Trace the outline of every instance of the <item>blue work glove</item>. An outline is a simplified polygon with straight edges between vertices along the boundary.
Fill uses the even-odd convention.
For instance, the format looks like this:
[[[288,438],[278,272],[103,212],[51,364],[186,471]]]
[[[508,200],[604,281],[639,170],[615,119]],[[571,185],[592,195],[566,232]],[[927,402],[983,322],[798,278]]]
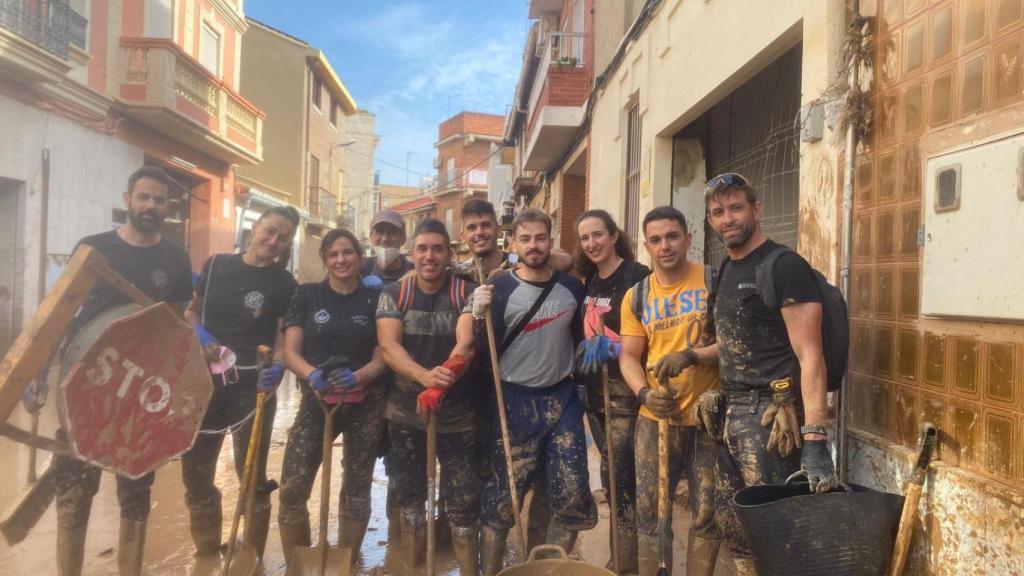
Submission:
[[[362,282],[363,286],[376,290],[381,290],[384,284],[382,279],[376,275],[369,275],[362,278]]]
[[[357,386],[358,382],[353,372],[347,368],[336,368],[328,374],[327,380],[331,388],[337,388],[345,391],[349,391]]]
[[[613,342],[607,335],[596,335],[581,342],[577,349],[577,370],[583,374],[590,374],[597,373],[602,365],[611,359],[618,359],[621,351],[621,343]]]
[[[193,328],[198,338],[202,348],[205,348],[212,345],[218,345],[216,338],[206,330],[204,326],[200,324],[195,324]]]
[[[45,405],[48,394],[48,385],[45,377],[48,370],[42,369],[38,378],[27,386],[21,398],[23,406],[28,413],[35,414]]]
[[[308,379],[309,384],[312,389],[321,395],[325,393],[329,390],[330,386],[321,369],[316,369],[311,373],[309,374]]]
[[[259,390],[263,392],[271,392],[283,379],[285,367],[281,361],[275,361],[271,366],[260,371],[258,383]]]

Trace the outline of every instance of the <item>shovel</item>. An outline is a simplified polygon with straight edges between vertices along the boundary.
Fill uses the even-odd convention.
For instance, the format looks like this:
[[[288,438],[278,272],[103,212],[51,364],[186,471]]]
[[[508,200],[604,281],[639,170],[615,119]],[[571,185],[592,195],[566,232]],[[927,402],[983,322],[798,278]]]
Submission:
[[[612,426],[613,421],[611,408],[610,391],[607,362],[603,362],[601,368],[601,373],[604,409],[605,439],[608,464],[609,488],[610,492],[609,497],[611,548],[611,557],[613,569],[617,575],[620,571],[619,545],[617,484],[614,440]],[[610,307],[598,308],[598,335],[605,335],[605,325],[604,314],[610,311]]]
[[[671,572],[668,562],[672,544],[671,531],[671,520],[669,504],[669,456],[668,452],[669,432],[669,420],[664,418],[658,418],[658,500],[657,504],[659,541],[658,552],[660,565],[657,571],[657,576],[670,576]],[[668,388],[667,378],[660,381],[663,387]]]
[[[427,576],[434,576],[436,567],[436,522],[435,518],[436,506],[436,489],[437,485],[436,472],[437,419],[434,411],[430,410],[427,415],[427,441],[426,445],[427,473],[427,486],[428,492],[426,506],[427,529],[426,570]]]
[[[238,503],[236,507],[221,576],[250,576],[255,574],[260,562],[257,550],[251,544],[251,520],[253,513],[255,488],[259,463],[259,450],[261,441],[266,393],[260,390],[257,395],[256,406],[240,487]],[[236,548],[236,541],[243,505],[246,512],[246,536],[241,547]],[[258,362],[262,370],[270,364],[271,352],[268,346],[259,346],[258,351]]]
[[[328,407],[317,394],[324,416],[322,458],[322,473],[320,491],[319,541],[315,547],[296,547],[292,549],[289,563],[287,567],[286,576],[350,576],[352,549],[331,547],[327,537],[333,445],[333,415],[343,403],[341,398],[332,408]],[[326,374],[338,366],[332,358],[322,368]]]
[[[905,499],[892,558],[890,576],[900,576],[903,572],[908,555],[918,507],[929,466],[937,441],[938,430],[931,422],[925,422],[922,426],[918,446],[918,452],[914,467],[906,486]]]

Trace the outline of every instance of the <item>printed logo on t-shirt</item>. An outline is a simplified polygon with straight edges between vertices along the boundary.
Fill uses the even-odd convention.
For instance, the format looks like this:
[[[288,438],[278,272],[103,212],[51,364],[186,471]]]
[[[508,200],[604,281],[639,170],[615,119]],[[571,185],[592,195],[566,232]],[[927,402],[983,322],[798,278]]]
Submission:
[[[681,324],[683,317],[695,313],[706,313],[706,289],[692,289],[682,291],[670,297],[653,297],[644,305],[644,314],[642,322],[646,326],[654,325],[653,330],[660,331],[674,328]]]
[[[755,291],[757,287],[755,283],[740,283],[737,287],[738,290],[751,289],[755,289]]]
[[[169,284],[169,274],[164,269],[156,268],[150,274],[150,280],[157,292],[158,297],[161,298],[166,297]]]
[[[368,325],[370,321],[369,316],[362,314],[351,317],[351,323],[356,326],[363,327]]]
[[[321,325],[325,324],[329,321],[331,317],[328,311],[324,309],[321,309],[314,313],[313,319],[316,324]]]
[[[246,307],[252,310],[253,316],[254,318],[258,318],[261,314],[262,308],[265,298],[262,292],[256,291],[251,291],[245,295],[244,302]]]

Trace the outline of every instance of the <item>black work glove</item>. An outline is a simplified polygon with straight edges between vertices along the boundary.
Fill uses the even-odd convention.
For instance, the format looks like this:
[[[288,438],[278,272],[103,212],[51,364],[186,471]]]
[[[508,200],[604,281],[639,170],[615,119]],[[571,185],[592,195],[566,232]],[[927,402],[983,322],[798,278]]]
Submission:
[[[648,408],[655,417],[663,419],[670,419],[676,416],[679,411],[676,394],[664,387],[660,388],[654,388],[648,387],[642,389],[638,397],[640,403]]]
[[[692,414],[697,423],[697,427],[703,429],[708,436],[717,443],[722,443],[722,427],[726,403],[725,393],[720,390],[708,390],[701,394],[692,408]]]
[[[668,353],[657,361],[652,370],[655,377],[659,382],[668,380],[677,376],[685,369],[698,363],[698,359],[696,353],[690,348],[682,351]]]
[[[801,469],[806,472],[809,484],[809,489],[814,493],[826,493],[837,486],[838,482],[833,461],[825,440],[806,440],[803,445],[801,456]]]

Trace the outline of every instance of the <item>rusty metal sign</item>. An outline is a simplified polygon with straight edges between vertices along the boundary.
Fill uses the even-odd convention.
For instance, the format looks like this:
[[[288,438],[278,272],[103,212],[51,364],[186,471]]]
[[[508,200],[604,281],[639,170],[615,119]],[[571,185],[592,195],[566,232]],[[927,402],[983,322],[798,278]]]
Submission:
[[[160,303],[113,321],[85,351],[59,387],[59,404],[61,420],[77,457],[129,478],[139,478],[189,449],[198,431],[213,389],[206,362],[191,328],[166,304]]]

